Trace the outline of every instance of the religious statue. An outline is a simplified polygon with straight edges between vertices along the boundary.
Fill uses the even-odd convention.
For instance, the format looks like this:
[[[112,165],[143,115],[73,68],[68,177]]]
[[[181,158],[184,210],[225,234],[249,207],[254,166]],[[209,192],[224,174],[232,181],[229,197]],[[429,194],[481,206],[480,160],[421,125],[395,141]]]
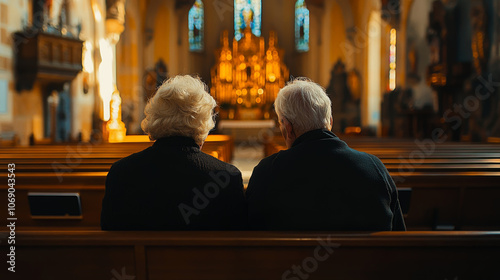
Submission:
[[[476,73],[480,75],[484,73],[488,65],[487,65],[489,58],[489,39],[487,35],[487,25],[488,17],[486,13],[483,1],[474,0],[472,3],[471,13],[472,35],[472,43],[473,63]]]
[[[167,72],[168,74],[167,66],[164,61],[160,58],[155,65],[156,81],[156,87],[160,87],[167,78]]]
[[[447,31],[445,19],[446,11],[443,3],[439,0],[435,0],[432,4],[432,10],[429,16],[429,25],[427,31],[427,39],[430,51],[430,59],[429,72],[432,85],[441,86],[446,85],[447,68],[446,51],[446,43]]]
[[[145,91],[144,92],[144,101],[146,102],[155,94],[156,90],[168,77],[168,68],[164,61],[160,58],[155,64],[154,69],[150,68],[146,70],[143,77],[144,87]]]
[[[500,81],[500,4],[498,1],[494,1],[493,4],[493,35],[490,54],[489,70],[492,76],[494,81]],[[485,122],[485,126],[488,128],[489,136],[496,137],[500,137],[500,94],[497,89],[496,94],[492,94],[490,103],[492,107],[490,115]]]
[[[106,0],[106,5],[107,9],[106,14],[106,19],[110,19],[117,20],[119,23],[124,24],[125,22],[125,0]]]
[[[334,66],[331,72],[330,82],[326,90],[326,91],[332,102],[333,114],[335,118],[334,131],[343,132],[348,127],[360,127],[360,98],[361,90],[359,86],[360,82],[360,79],[356,71],[351,71],[348,75],[343,62],[339,59]]]
[[[119,93],[115,85],[115,89],[112,95],[110,106],[110,119],[107,123],[106,126],[108,134],[108,142],[120,142],[125,139],[126,131],[125,125],[122,121],[121,105],[122,101]]]
[[[125,0],[106,0],[106,5],[107,9],[106,14],[106,29],[108,36],[111,40],[112,44],[116,44],[118,42],[120,35],[124,30],[125,16]]]

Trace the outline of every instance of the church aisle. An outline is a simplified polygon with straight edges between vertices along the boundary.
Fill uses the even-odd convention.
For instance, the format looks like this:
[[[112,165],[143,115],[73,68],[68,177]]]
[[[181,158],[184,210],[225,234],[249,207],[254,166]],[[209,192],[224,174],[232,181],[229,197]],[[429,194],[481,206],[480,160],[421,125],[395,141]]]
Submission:
[[[233,159],[231,163],[237,167],[241,171],[243,179],[243,183],[245,188],[246,189],[254,167],[259,163],[262,158],[264,158],[264,149],[262,144],[247,145],[246,143],[235,144],[234,155]]]

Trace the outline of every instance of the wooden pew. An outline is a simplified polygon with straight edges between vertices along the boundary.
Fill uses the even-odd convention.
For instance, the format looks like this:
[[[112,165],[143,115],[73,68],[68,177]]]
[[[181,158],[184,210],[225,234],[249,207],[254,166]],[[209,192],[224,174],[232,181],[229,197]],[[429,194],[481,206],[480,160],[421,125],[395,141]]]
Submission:
[[[395,173],[405,180],[398,183],[398,187],[404,189],[411,188],[412,191],[408,213],[405,218],[408,229],[413,230],[451,229],[460,230],[500,230],[500,209],[498,202],[500,195],[500,189],[498,185],[500,181],[500,173],[473,172],[460,175],[451,173],[430,173],[415,172],[407,174]],[[106,172],[88,172],[82,173],[70,172],[61,175],[61,180],[49,173],[21,173],[17,174],[16,193],[18,225],[23,229],[35,230],[45,227],[48,231],[57,228],[63,228],[70,229],[75,228],[98,229],[100,224],[100,215],[102,199],[104,195]],[[28,196],[28,192],[67,193],[79,193],[81,199],[83,216],[80,220],[68,219],[51,220],[47,219],[37,219],[31,216]],[[7,197],[7,185],[0,187],[0,197]],[[0,211],[6,212],[6,204],[0,206]]]
[[[399,189],[411,189],[411,195],[408,213],[405,218],[409,228],[415,230],[442,229],[500,229],[500,207],[498,207],[500,196],[500,144],[474,144],[452,143],[435,144],[431,147],[419,147],[414,140],[401,140],[360,137],[345,137],[341,136],[351,147],[361,151],[373,154],[380,158],[393,177]],[[264,148],[266,155],[285,149],[284,140],[278,135],[271,140],[264,143]],[[421,159],[418,154],[423,155]]]
[[[100,215],[106,175],[113,163],[123,157],[148,147],[153,143],[145,142],[124,143],[93,145],[88,143],[80,145],[54,145],[0,149],[0,163],[6,167],[8,163],[16,163],[16,215],[19,219],[18,226],[22,229],[31,229],[43,228],[50,230],[57,228],[64,229],[78,228],[83,229],[100,229]],[[80,197],[83,215],[79,217],[44,217],[32,216],[30,206],[28,202],[28,195],[33,192],[59,194],[77,193]],[[223,135],[210,135],[204,145],[202,150],[211,154],[222,160],[229,161],[232,156],[233,142],[231,137]],[[0,186],[0,197],[7,197],[7,184]],[[7,168],[0,170],[0,177],[7,177]],[[7,204],[2,204],[0,209],[3,213],[7,213]]]
[[[16,183],[15,187],[16,205],[15,215],[17,219],[17,225],[19,229],[30,230],[46,230],[63,229],[68,230],[75,229],[96,230],[100,229],[100,217],[102,201],[105,190],[105,179],[108,171],[104,172],[73,172],[61,173],[59,178],[56,174],[48,172],[34,173],[16,173]],[[33,192],[38,193],[53,193],[61,194],[76,193],[80,196],[82,216],[78,218],[72,217],[53,217],[51,218],[32,216],[30,205],[28,199],[28,194]],[[7,198],[8,189],[6,183],[0,187],[0,197]],[[7,213],[7,203],[0,204],[0,209],[1,213]]]
[[[131,142],[127,143],[100,143],[96,144],[90,143],[45,145],[41,146],[21,147],[0,147],[0,164],[4,164],[13,162],[17,164],[27,164],[38,161],[40,163],[49,163],[58,162],[63,164],[77,160],[81,160],[85,163],[86,160],[102,160],[99,162],[112,163],[120,159],[133,153],[138,152],[152,145],[152,142]],[[232,137],[225,135],[209,135],[206,140],[202,148],[203,152],[207,153],[227,162],[231,162],[234,144]]]
[[[0,279],[73,279],[77,280],[98,279],[154,280],[159,279],[298,279],[456,279],[500,279],[498,264],[500,252],[500,232],[386,232],[364,233],[312,232],[112,232],[93,231],[57,232],[33,232],[15,231],[15,273],[8,272],[4,264],[0,274]],[[0,246],[3,257],[11,251],[6,242],[9,232],[0,232]]]
[[[486,151],[499,146],[483,145],[473,146],[468,150],[463,150],[465,146],[456,144],[444,145],[439,154],[434,158],[427,158],[421,163],[409,166],[398,157],[409,153],[416,146],[411,142],[391,142],[384,140],[380,143],[372,143],[363,138],[358,144],[367,150],[373,151],[383,155],[382,160],[394,178],[399,188],[411,190],[409,209],[406,220],[409,229],[418,230],[445,229],[500,230],[500,207],[498,207],[500,194],[500,157]],[[19,224],[23,229],[36,229],[42,227],[49,229],[60,228],[68,229],[75,228],[98,229],[101,202],[104,195],[104,183],[106,174],[113,162],[124,156],[149,146],[152,143],[118,143],[92,146],[92,150],[88,153],[71,154],[67,145],[53,145],[41,147],[24,147],[0,149],[0,163],[6,164],[11,161],[11,156],[15,155],[17,183],[18,212],[22,218]],[[58,220],[36,219],[31,217],[28,202],[28,192],[75,192],[81,194],[83,214],[82,220],[64,219]],[[0,197],[6,197],[6,185],[1,185],[0,190]],[[71,151],[85,151],[85,147],[69,146]],[[215,136],[225,143],[224,149],[230,149],[224,136]],[[69,164],[64,165],[69,153],[71,157]],[[4,176],[7,170],[0,170],[0,176]],[[479,150],[481,156],[475,158]],[[454,148],[460,148],[459,154]],[[220,154],[230,154],[226,151]],[[0,211],[6,207],[2,205]]]
[[[498,207],[498,199],[500,195],[500,172],[391,172],[399,188],[412,190],[408,213],[405,218],[408,228],[412,230],[421,230],[442,229],[446,227],[450,229],[491,230],[500,230],[500,207]],[[100,222],[100,212],[102,199],[104,195],[104,185],[107,172],[90,172],[61,172],[57,174],[53,172],[27,172],[16,173],[16,193],[18,224],[22,229],[34,229],[45,227],[49,230],[54,228],[75,228],[98,229]],[[31,216],[28,196],[28,192],[65,193],[78,193],[81,198],[83,215],[81,219],[60,219],[56,220],[40,219]],[[0,185],[0,197],[7,197],[7,185]],[[6,204],[0,205],[0,211],[6,213]]]

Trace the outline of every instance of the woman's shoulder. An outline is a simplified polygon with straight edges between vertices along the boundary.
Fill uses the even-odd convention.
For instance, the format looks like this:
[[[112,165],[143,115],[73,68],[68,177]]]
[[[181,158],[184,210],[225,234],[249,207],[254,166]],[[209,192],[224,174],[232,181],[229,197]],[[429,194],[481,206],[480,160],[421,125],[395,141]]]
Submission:
[[[134,153],[121,159],[120,159],[113,164],[110,169],[110,173],[113,170],[122,169],[133,168],[137,166],[141,166],[144,162],[148,162],[149,160],[153,155],[152,147],[149,147],[139,152]]]
[[[205,164],[208,168],[220,171],[227,171],[232,174],[235,175],[240,175],[241,177],[241,173],[239,169],[233,165],[229,163],[223,161],[211,155],[201,152],[197,154],[200,158]]]

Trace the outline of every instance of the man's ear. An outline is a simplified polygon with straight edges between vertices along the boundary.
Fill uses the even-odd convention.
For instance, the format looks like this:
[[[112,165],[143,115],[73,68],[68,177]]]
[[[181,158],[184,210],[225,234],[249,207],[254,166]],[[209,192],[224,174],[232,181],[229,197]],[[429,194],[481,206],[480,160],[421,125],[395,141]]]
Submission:
[[[292,124],[287,120],[285,118],[284,125],[285,131],[287,135],[287,138],[292,139],[294,139],[295,135]]]
[[[330,131],[332,131],[333,130],[334,118],[335,117],[331,116],[330,121]]]

